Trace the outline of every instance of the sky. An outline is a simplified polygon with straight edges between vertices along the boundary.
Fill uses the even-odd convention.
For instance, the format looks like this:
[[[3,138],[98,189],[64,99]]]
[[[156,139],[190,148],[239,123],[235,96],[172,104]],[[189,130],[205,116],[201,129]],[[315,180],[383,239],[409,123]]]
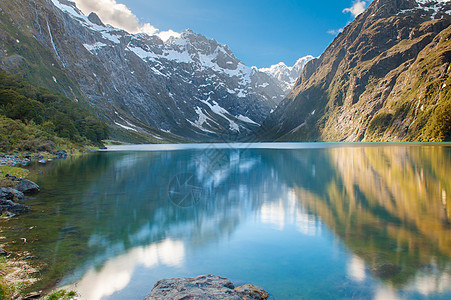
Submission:
[[[145,32],[149,34],[157,34],[164,39],[177,35],[188,28],[209,38],[215,39],[221,44],[226,44],[234,52],[235,56],[248,66],[268,67],[279,62],[283,62],[290,66],[294,64],[298,58],[308,55],[319,56],[333,40],[337,34],[370,4],[372,0],[75,0],[79,8],[86,14],[94,10],[104,22],[126,30],[133,33],[140,32]]]

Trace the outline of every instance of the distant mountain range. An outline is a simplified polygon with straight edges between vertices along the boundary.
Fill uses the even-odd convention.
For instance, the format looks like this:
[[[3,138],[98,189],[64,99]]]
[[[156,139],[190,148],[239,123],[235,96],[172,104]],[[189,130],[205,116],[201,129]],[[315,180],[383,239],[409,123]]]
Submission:
[[[287,92],[290,92],[301,73],[306,64],[310,61],[314,59],[314,57],[310,55],[298,59],[294,66],[290,67],[285,64],[286,63],[281,62],[275,65],[273,65],[269,68],[264,68],[258,69],[262,72],[266,73],[276,80],[279,84],[282,89]]]
[[[294,67],[263,70],[247,66],[237,59],[228,47],[188,30],[184,31],[179,38],[171,38],[165,42],[158,37],[142,33],[134,34],[104,24],[95,13],[85,16],[71,0],[12,0],[1,2],[0,45],[0,55],[1,67],[13,72],[51,89],[59,91],[76,101],[84,99],[94,108],[99,117],[111,125],[113,137],[134,142],[189,141],[211,141],[232,140],[252,134],[288,93],[309,57],[300,60]]]
[[[300,77],[289,96],[284,100],[265,122],[261,131],[261,138],[266,140],[293,141],[451,141],[451,135],[451,1],[440,0],[375,0],[364,13],[360,15],[338,35],[334,41],[320,57],[309,62],[304,68]]]

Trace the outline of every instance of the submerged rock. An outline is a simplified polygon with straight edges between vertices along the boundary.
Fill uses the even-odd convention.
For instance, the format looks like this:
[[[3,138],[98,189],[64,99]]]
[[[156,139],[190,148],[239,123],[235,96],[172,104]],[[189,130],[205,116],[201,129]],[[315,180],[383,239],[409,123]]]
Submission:
[[[372,265],[370,269],[373,274],[382,279],[387,279],[395,276],[400,273],[401,269],[401,267],[395,264],[388,262],[379,262]]]
[[[12,200],[8,200],[4,198],[0,198],[0,214],[7,212],[11,213],[7,216],[9,217],[13,217],[17,214],[19,214],[31,211],[30,207],[17,203],[13,202]]]
[[[21,192],[26,193],[35,193],[40,191],[40,187],[35,183],[29,180],[21,180],[15,187],[15,189]]]
[[[233,284],[229,279],[223,277],[212,275],[204,275],[192,278],[183,278],[163,279],[157,282],[149,295],[144,300],[184,299],[225,299],[229,300],[252,299],[266,299],[269,297],[269,293],[259,287],[252,285],[247,285],[237,288]]]

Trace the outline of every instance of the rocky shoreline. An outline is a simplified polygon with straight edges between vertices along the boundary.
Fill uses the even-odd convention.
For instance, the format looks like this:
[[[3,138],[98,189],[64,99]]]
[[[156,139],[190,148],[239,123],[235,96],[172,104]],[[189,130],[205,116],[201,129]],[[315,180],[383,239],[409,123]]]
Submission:
[[[33,154],[29,152],[18,155],[14,155],[0,154],[0,166],[2,165],[6,166],[15,167],[19,166],[24,167],[28,166],[32,161],[36,161],[39,163],[45,164],[47,161],[51,161],[57,159],[67,159],[68,155],[67,151],[63,150],[59,150],[54,152],[46,153],[45,156],[41,153]]]
[[[45,163],[54,159],[65,159],[67,156],[67,152],[62,150],[51,153],[36,154],[26,153],[15,155],[0,154],[1,181],[0,194],[0,215],[3,220],[17,217],[32,210],[29,206],[25,205],[28,196],[32,196],[40,191],[40,187],[35,183],[24,178],[29,171],[21,168],[27,166],[32,162]],[[5,297],[12,299],[36,299],[40,297],[40,293],[33,293],[24,297],[23,293],[23,289],[39,280],[39,268],[36,263],[30,263],[30,260],[36,258],[30,253],[25,251],[16,253],[8,251],[4,244],[0,243],[0,298]],[[5,233],[3,228],[0,225],[0,241]]]

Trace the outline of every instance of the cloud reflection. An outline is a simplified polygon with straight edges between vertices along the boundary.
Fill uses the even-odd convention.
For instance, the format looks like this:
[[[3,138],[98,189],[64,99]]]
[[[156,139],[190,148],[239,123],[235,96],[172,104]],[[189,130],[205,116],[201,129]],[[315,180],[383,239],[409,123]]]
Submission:
[[[358,256],[354,255],[349,262],[347,268],[348,275],[354,280],[358,282],[363,282],[366,278],[365,265],[364,261],[360,258]]]
[[[125,254],[113,258],[106,262],[100,269],[92,268],[85,273],[74,289],[81,295],[83,299],[95,300],[99,300],[125,288],[131,280],[134,271],[138,266],[142,265],[148,268],[158,265],[164,265],[172,267],[178,267],[183,265],[185,254],[185,248],[183,242],[167,239],[166,240],[143,247],[137,247],[132,249]]]
[[[294,190],[293,189],[289,189],[277,201],[264,203],[260,210],[260,216],[262,223],[271,224],[275,226],[277,230],[283,230],[290,225],[295,225],[298,231],[304,235],[315,236],[319,235],[321,231],[320,223],[316,217],[305,212],[300,203]]]

